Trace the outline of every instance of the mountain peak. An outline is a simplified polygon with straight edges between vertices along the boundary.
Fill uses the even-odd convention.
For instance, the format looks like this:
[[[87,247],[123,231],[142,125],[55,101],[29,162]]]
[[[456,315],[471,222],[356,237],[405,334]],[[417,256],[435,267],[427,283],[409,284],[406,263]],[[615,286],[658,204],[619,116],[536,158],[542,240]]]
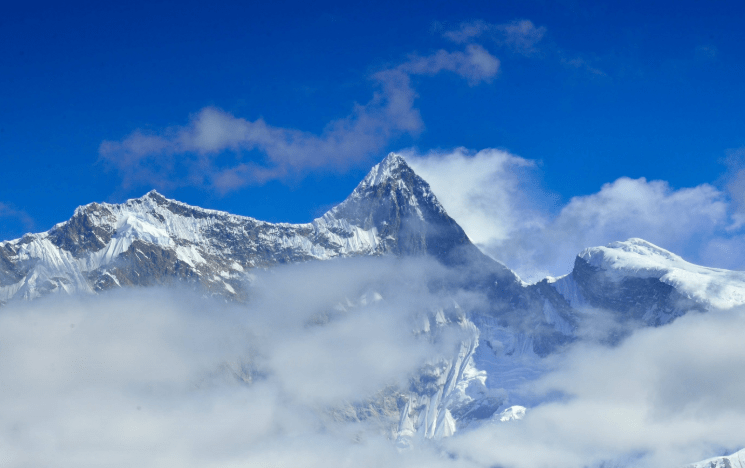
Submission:
[[[483,256],[470,241],[461,227],[449,216],[432,191],[428,183],[409,166],[402,155],[390,152],[382,161],[373,167],[365,178],[345,201],[328,211],[322,218],[324,223],[344,222],[375,234],[381,240],[377,252],[401,255],[413,255],[428,254],[447,263],[452,263],[461,258]]]
[[[330,210],[324,217],[331,218],[344,217],[351,222],[367,229],[380,223],[387,223],[393,218],[413,216],[423,220],[425,216],[423,211],[428,211],[437,216],[447,216],[444,209],[431,191],[428,183],[415,173],[400,154],[391,152],[379,163],[374,166],[345,201]]]
[[[666,250],[640,238],[631,238],[625,241],[613,242],[604,247],[595,247],[586,249],[578,255],[592,265],[606,270],[635,268],[636,269],[661,269],[674,267],[683,268],[689,264],[680,257]]]
[[[368,187],[379,185],[388,179],[395,178],[400,175],[402,171],[407,170],[412,171],[403,157],[397,153],[391,152],[379,163],[372,168],[361,184]]]
[[[151,200],[158,204],[171,201],[163,195],[158,192],[157,190],[153,189],[138,199],[144,201]]]
[[[378,164],[385,168],[394,168],[400,165],[407,165],[406,161],[400,153],[391,152]]]

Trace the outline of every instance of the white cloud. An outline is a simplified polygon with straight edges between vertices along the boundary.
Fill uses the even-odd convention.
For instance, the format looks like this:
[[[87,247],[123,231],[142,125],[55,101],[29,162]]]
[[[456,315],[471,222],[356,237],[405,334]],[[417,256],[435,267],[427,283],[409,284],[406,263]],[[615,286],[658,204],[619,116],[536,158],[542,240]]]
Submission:
[[[427,292],[427,280],[445,272],[429,262],[369,258],[291,266],[258,273],[251,287],[253,301],[246,305],[229,305],[181,291],[125,289],[95,297],[50,298],[32,302],[7,304],[0,315],[0,465],[9,467],[32,466],[82,467],[89,466],[178,466],[189,467],[228,466],[394,466],[401,460],[416,466],[438,466],[438,455],[426,447],[400,456],[375,423],[336,423],[326,415],[323,408],[364,399],[390,384],[402,384],[426,359],[455,351],[454,343],[431,343],[413,336],[412,313],[439,299]],[[368,300],[366,306],[358,300],[372,288],[382,293],[383,301]],[[464,466],[444,461],[445,466]]]
[[[739,228],[745,224],[745,148],[729,149],[727,155],[723,162],[726,166],[727,170],[723,177],[725,188],[732,202],[733,218],[734,224],[729,228],[734,230]]]
[[[581,69],[598,76],[607,76],[607,74],[592,64],[591,62],[584,58],[580,57],[566,57],[563,53],[559,51],[559,60],[564,66],[577,69]]]
[[[614,182],[603,185],[598,193],[572,198],[543,229],[531,229],[523,231],[499,247],[509,255],[514,252],[526,258],[531,258],[532,265],[523,266],[535,268],[542,266],[554,274],[563,274],[570,271],[574,256],[582,249],[632,237],[639,237],[684,256],[697,258],[699,254],[699,241],[703,238],[711,238],[727,221],[726,205],[722,193],[706,183],[696,187],[674,190],[665,181],[648,181],[643,178],[638,179],[620,178]]]
[[[503,42],[514,50],[525,55],[530,55],[536,51],[535,46],[542,39],[546,32],[546,27],[536,27],[530,20],[522,20],[497,26],[497,30],[503,34]]]
[[[483,81],[489,82],[498,73],[500,61],[481,46],[476,44],[468,44],[464,52],[449,52],[441,50],[434,54],[426,57],[413,56],[405,63],[398,66],[395,70],[412,75],[434,75],[444,70],[453,72],[466,79],[473,85]]]
[[[573,198],[555,214],[550,211],[551,197],[533,178],[535,163],[500,150],[488,149],[473,153],[460,148],[448,153],[437,152],[422,155],[409,151],[406,156],[414,168],[427,180],[449,214],[461,225],[472,240],[491,256],[503,262],[527,280],[537,280],[547,275],[559,276],[571,271],[575,256],[583,249],[633,237],[640,237],[683,256],[692,261],[727,261],[713,266],[738,266],[745,258],[732,243],[736,237],[723,235],[724,229],[731,224],[727,199],[723,193],[707,183],[691,188],[673,189],[664,181],[622,178],[602,186],[597,193]],[[735,253],[735,257],[726,255],[722,249]]]
[[[452,72],[466,79],[470,85],[491,81],[499,72],[499,60],[479,45],[469,44],[462,53],[441,50],[429,56],[413,56],[398,66],[377,72],[372,77],[378,89],[369,102],[355,107],[349,116],[328,123],[323,133],[318,135],[300,130],[271,126],[262,119],[249,121],[213,107],[204,108],[194,115],[186,126],[170,128],[155,134],[146,134],[138,129],[121,141],[104,141],[99,148],[100,160],[121,175],[123,188],[141,185],[153,185],[163,187],[186,185],[208,187],[224,193],[252,183],[260,183],[322,168],[342,170],[376,155],[393,137],[403,134],[417,135],[424,127],[414,103],[416,94],[410,81],[413,75],[434,75],[444,71]],[[219,165],[214,161],[223,150],[238,153],[257,149],[266,156],[266,164],[239,162],[226,166]]]
[[[606,76],[606,73],[595,65],[595,61],[564,50],[553,43],[545,40],[547,29],[542,26],[538,27],[531,20],[523,19],[501,24],[494,24],[479,20],[461,23],[455,28],[444,32],[442,36],[456,43],[469,43],[478,38],[488,39],[514,53],[528,57],[535,57],[545,59],[550,59],[570,68],[583,70],[597,76]]]
[[[556,369],[526,389],[531,392],[568,395],[530,409],[524,421],[469,428],[441,445],[433,441],[400,452],[388,438],[390,430],[372,422],[335,422],[323,411],[329,404],[364,399],[388,384],[400,384],[426,360],[455,350],[454,342],[434,343],[414,337],[412,315],[441,303],[442,297],[429,291],[430,283],[451,273],[425,259],[366,258],[294,265],[256,273],[252,283],[248,305],[230,305],[198,297],[180,290],[122,290],[95,297],[53,298],[5,306],[0,317],[0,462],[3,466],[153,466],[210,467],[214,466],[361,467],[395,466],[447,468],[505,466],[535,468],[589,466],[592,462],[636,454],[642,466],[675,466],[714,455],[720,446],[739,449],[745,442],[740,430],[745,420],[742,374],[745,369],[745,312],[729,311],[687,316],[667,326],[638,331],[615,349],[582,343],[543,367]],[[486,151],[479,158],[504,164],[527,164],[507,154]],[[443,157],[440,164],[472,164],[459,156]],[[477,158],[472,170],[487,166]]]
[[[700,263],[703,265],[713,265],[722,268],[742,271],[745,267],[745,258],[743,258],[743,252],[745,252],[745,236],[741,234],[736,234],[729,236],[720,236],[710,239],[706,242],[702,243],[700,257]]]
[[[487,32],[493,29],[496,26],[481,20],[477,20],[473,21],[460,23],[456,29],[445,31],[442,36],[456,43],[467,43]]]
[[[534,224],[543,226],[542,214],[529,209],[531,194],[526,193],[528,186],[520,181],[520,175],[527,176],[529,171],[535,168],[535,163],[498,149],[488,149],[473,153],[464,148],[458,148],[450,152],[430,152],[424,155],[411,151],[404,151],[405,159],[419,175],[428,182],[450,216],[460,224],[474,243],[482,245],[509,240],[518,231]]]

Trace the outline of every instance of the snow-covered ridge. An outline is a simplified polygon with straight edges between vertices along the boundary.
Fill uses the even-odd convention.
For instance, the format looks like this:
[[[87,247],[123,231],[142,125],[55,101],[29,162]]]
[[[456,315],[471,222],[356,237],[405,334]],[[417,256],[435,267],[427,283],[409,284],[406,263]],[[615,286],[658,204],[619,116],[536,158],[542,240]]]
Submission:
[[[728,456],[715,457],[692,464],[685,468],[745,468],[745,448]]]
[[[685,261],[681,257],[641,239],[633,238],[623,242],[615,242],[603,247],[588,248],[579,254],[579,258],[583,259],[593,267],[603,270],[607,278],[618,281],[628,277],[641,278],[654,278],[675,288],[676,290],[694,300],[708,303],[717,308],[727,308],[745,304],[745,273],[696,265]]]
[[[208,210],[167,199],[154,190],[142,197],[129,200],[121,204],[95,203],[79,207],[69,221],[55,225],[50,231],[25,236],[20,239],[0,243],[0,247],[10,263],[19,266],[12,272],[20,281],[0,284],[0,301],[6,301],[19,294],[27,299],[42,295],[49,290],[71,292],[92,292],[112,285],[111,280],[118,286],[126,283],[123,268],[117,266],[116,271],[104,271],[128,254],[137,258],[172,256],[163,262],[150,258],[156,268],[166,269],[179,263],[195,271],[190,274],[210,283],[220,283],[225,291],[230,292],[234,287],[224,280],[248,268],[264,266],[284,259],[323,259],[374,252],[378,244],[374,229],[366,230],[339,220],[321,219],[306,224],[270,223],[214,210]],[[29,273],[22,271],[22,265],[33,265]],[[112,279],[96,285],[96,279]],[[130,271],[136,276],[142,276],[139,271]],[[232,254],[237,254],[239,258],[231,259]]]
[[[0,304],[16,297],[31,299],[50,292],[93,292],[120,286],[158,284],[174,280],[185,280],[203,285],[216,294],[234,295],[240,274],[247,269],[282,263],[362,255],[421,253],[426,244],[426,223],[452,224],[456,238],[460,228],[448,217],[427,184],[412,171],[401,156],[391,153],[375,167],[344,202],[310,223],[295,224],[266,222],[217,210],[204,209],[166,198],[154,190],[139,198],[131,199],[120,204],[92,203],[77,208],[70,220],[58,224],[48,231],[0,243]],[[399,245],[399,232],[412,227],[407,222],[413,215],[421,222],[422,233],[418,239],[406,238],[406,245]],[[386,190],[376,190],[379,184],[386,184]]]

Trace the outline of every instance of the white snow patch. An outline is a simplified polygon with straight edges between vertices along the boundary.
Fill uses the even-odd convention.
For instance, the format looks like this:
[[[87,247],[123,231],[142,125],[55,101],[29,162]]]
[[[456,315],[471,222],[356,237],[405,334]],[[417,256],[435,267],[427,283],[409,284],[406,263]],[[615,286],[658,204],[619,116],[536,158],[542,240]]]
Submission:
[[[526,408],[522,406],[516,405],[508,408],[501,412],[498,416],[499,422],[506,422],[511,421],[520,420],[524,418],[526,413]]]

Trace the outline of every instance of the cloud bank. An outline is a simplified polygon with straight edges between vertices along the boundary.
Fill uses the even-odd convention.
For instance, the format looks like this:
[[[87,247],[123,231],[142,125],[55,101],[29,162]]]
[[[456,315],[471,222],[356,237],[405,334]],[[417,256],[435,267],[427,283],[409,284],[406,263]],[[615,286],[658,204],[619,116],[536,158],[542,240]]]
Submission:
[[[423,130],[423,122],[414,104],[416,93],[410,80],[414,76],[431,76],[446,71],[462,77],[472,86],[492,80],[498,74],[500,61],[479,44],[468,44],[463,51],[440,50],[428,56],[412,56],[399,65],[371,75],[377,90],[370,101],[363,105],[357,105],[349,116],[328,123],[322,135],[270,125],[260,118],[251,122],[214,107],[207,107],[194,114],[186,126],[169,128],[157,133],[148,133],[138,130],[119,141],[104,141],[99,148],[100,161],[120,175],[124,189],[141,185],[162,187],[189,186],[208,187],[222,194],[252,183],[262,183],[320,169],[343,170],[377,155],[392,138],[405,134],[415,135]],[[240,158],[227,165],[217,163],[217,157],[225,151],[237,154],[257,149],[266,159],[258,162],[240,162]]]
[[[408,376],[430,358],[452,351],[457,342],[445,340],[436,343],[414,337],[411,313],[441,299],[427,292],[426,279],[444,273],[434,263],[414,261],[405,264],[387,259],[366,259],[294,266],[256,274],[251,281],[252,299],[248,305],[231,305],[194,296],[182,290],[121,290],[95,297],[53,297],[29,303],[13,303],[4,307],[0,316],[0,448],[0,465],[9,467],[32,466],[84,467],[89,466],[180,466],[184,467],[231,466],[396,466],[400,461],[415,466],[439,466],[439,454],[427,448],[400,455],[385,434],[387,420],[352,422],[334,419],[326,409],[367,399],[389,385],[406,387]]]
[[[256,274],[251,280],[252,298],[247,305],[232,305],[193,296],[181,290],[122,290],[96,297],[51,298],[34,302],[9,304],[0,315],[0,448],[2,466],[184,466],[370,467],[391,466],[451,468],[500,466],[520,468],[601,466],[602,461],[619,461],[642,467],[677,466],[745,446],[741,429],[745,421],[741,375],[745,361],[745,311],[735,310],[689,315],[663,327],[639,330],[616,348],[585,341],[546,361],[547,374],[523,388],[545,402],[529,409],[524,420],[504,423],[494,421],[472,426],[443,441],[420,441],[405,450],[397,449],[391,437],[391,421],[385,417],[359,420],[334,417],[329,408],[366,399],[390,385],[402,385],[425,361],[454,352],[458,341],[433,342],[415,337],[412,313],[440,304],[444,298],[428,290],[427,282],[450,274],[427,260],[364,259],[289,266]],[[490,375],[497,387],[500,375]]]

